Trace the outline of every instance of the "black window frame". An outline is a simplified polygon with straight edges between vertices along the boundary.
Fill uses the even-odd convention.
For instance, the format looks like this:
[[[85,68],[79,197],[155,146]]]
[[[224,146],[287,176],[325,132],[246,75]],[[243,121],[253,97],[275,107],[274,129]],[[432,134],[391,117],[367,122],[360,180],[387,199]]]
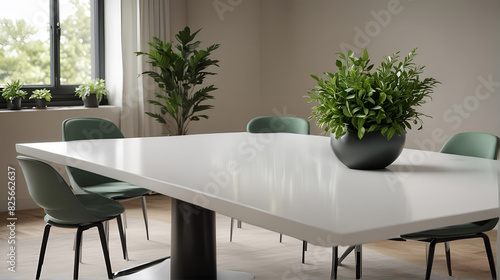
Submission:
[[[46,88],[50,90],[52,95],[52,100],[46,104],[51,107],[64,106],[81,106],[84,102],[75,95],[75,89],[80,85],[61,85],[60,80],[60,38],[61,32],[59,18],[59,0],[50,0],[50,41],[51,63],[51,84],[42,86],[40,85],[25,85],[23,88],[28,94],[22,102],[22,108],[32,108],[34,105],[34,100],[29,98],[34,90],[39,89]],[[93,66],[91,75],[92,79],[99,78],[104,79],[105,68],[104,47],[104,0],[91,0],[91,27],[92,39],[91,44],[92,58],[91,62]],[[6,108],[7,104],[6,100],[0,96],[0,108]],[[104,96],[100,103],[102,105],[107,105],[108,101],[106,96]],[[0,91],[4,89],[0,87]]]

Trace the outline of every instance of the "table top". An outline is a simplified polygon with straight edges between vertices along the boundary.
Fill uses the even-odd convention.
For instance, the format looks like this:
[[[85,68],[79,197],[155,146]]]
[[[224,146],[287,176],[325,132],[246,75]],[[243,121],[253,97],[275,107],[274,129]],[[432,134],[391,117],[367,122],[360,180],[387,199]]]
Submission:
[[[384,170],[365,171],[349,169],[339,162],[330,147],[329,137],[283,133],[271,134],[223,133],[179,136],[94,140],[24,144],[17,144],[16,149],[20,153],[52,162],[76,167],[141,186],[152,190],[252,224],[322,246],[347,245],[360,244],[395,237],[407,233],[444,226],[498,217],[498,179],[496,161],[417,150],[405,149],[397,161]]]

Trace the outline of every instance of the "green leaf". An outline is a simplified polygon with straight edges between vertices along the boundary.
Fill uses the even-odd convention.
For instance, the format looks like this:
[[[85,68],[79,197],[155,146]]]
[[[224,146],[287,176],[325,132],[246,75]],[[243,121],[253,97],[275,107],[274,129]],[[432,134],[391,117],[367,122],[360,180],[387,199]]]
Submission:
[[[367,130],[363,127],[362,126],[359,130],[358,128],[358,132],[357,135],[359,139],[362,139],[366,131]]]
[[[352,115],[348,110],[347,106],[344,106],[343,109],[343,114],[348,117],[352,117]]]
[[[366,48],[365,50],[364,48],[363,55],[362,59],[366,61],[367,59],[368,61],[369,56]]]
[[[390,127],[388,130],[387,135],[387,139],[390,140],[393,136],[395,133],[395,129],[394,127]]]

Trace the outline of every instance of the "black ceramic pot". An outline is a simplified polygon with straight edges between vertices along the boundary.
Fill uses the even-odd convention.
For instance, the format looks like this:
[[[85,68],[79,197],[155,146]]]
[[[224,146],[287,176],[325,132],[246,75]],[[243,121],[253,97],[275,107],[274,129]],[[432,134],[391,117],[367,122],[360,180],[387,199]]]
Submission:
[[[98,103],[97,96],[95,94],[91,94],[87,96],[84,101],[84,106],[87,107],[98,107],[99,105],[99,101]]]
[[[352,169],[372,170],[385,168],[396,160],[402,152],[405,142],[405,132],[400,135],[395,134],[389,141],[388,139],[378,131],[365,134],[362,139],[357,138],[357,133],[349,132],[337,140],[334,134],[331,135],[331,145],[335,154],[343,164]]]
[[[35,99],[35,108],[40,109],[44,109],[46,108],[47,100],[45,99]]]
[[[14,110],[20,110],[21,108],[21,106],[22,98],[15,98],[7,102],[7,109]]]

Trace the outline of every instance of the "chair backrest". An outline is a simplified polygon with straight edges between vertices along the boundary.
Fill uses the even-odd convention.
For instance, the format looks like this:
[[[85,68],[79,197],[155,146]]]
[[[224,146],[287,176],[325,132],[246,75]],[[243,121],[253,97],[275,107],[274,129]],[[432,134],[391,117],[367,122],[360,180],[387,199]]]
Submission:
[[[94,139],[107,139],[124,138],[124,137],[119,128],[112,122],[108,120],[100,118],[86,117],[79,118],[72,118],[64,120],[62,125],[63,127],[63,141],[83,140]]]
[[[496,136],[491,134],[479,132],[464,132],[453,135],[443,146],[440,152],[444,153],[462,155],[490,159],[497,159],[499,144],[499,138]],[[498,218],[481,221],[475,222],[473,223],[480,227],[482,231],[488,231],[494,228],[499,220]]]
[[[109,139],[124,138],[124,137],[119,128],[112,122],[106,119],[90,117],[82,117],[80,118],[73,118],[64,120],[62,124],[62,133],[63,141],[85,140],[94,139]],[[85,187],[111,182],[116,182],[117,180],[72,167],[67,167],[68,174],[73,188],[80,192],[85,192]]]
[[[247,131],[251,133],[278,133],[282,132],[286,133],[305,134],[310,134],[310,127],[309,123],[306,119],[294,117],[268,116],[264,116],[255,118],[249,121],[247,125]]]
[[[24,175],[30,195],[35,202],[44,209],[46,213],[56,221],[61,223],[76,224],[82,222],[90,222],[100,220],[87,210],[75,196],[71,189],[58,172],[51,166],[38,160],[28,157],[18,156],[17,158]]]
[[[484,158],[491,159],[497,159],[498,153],[499,138],[496,136],[491,134],[479,132],[464,132],[456,134],[449,139],[444,145],[441,150],[442,153],[454,154],[468,156]]]

